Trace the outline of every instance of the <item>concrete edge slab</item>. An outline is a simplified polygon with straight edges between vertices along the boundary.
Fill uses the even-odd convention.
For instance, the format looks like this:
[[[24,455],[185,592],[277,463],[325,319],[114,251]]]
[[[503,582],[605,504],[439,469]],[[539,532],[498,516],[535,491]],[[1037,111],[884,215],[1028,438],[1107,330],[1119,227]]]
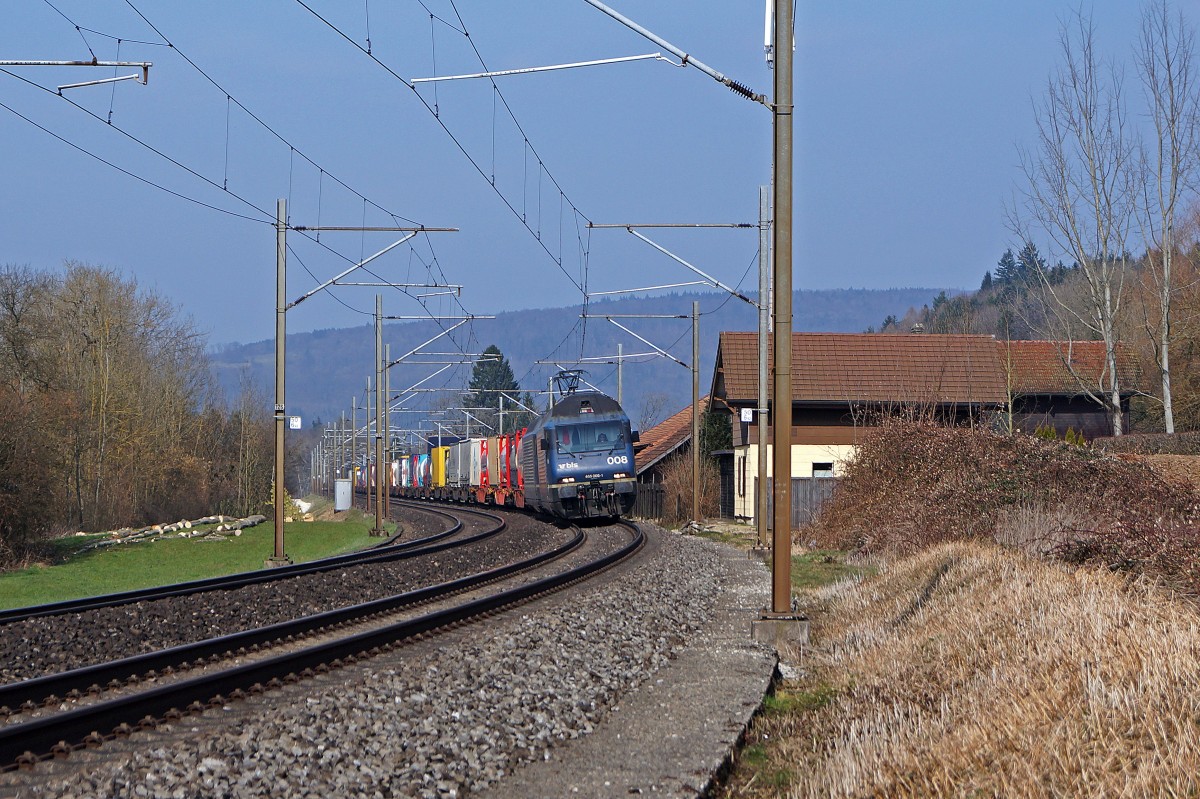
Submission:
[[[779,673],[776,650],[752,639],[751,626],[769,597],[770,574],[760,562],[748,560],[738,548],[696,539],[696,546],[710,547],[722,565],[721,588],[712,619],[670,665],[662,669],[623,700],[593,733],[550,750],[546,761],[529,764],[485,792],[487,797],[625,797],[643,795],[690,797],[707,795],[729,768],[735,752]]]

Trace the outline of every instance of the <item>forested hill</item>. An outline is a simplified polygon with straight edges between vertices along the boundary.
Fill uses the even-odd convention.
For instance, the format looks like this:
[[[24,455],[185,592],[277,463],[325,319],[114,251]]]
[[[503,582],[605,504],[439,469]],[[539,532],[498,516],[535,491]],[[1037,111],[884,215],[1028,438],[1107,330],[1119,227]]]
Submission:
[[[287,349],[287,413],[302,416],[306,427],[316,420],[329,421],[350,409],[353,396],[362,399],[367,377],[374,369],[374,334],[371,325],[288,335]],[[579,306],[506,312],[475,323],[474,353],[493,343],[507,356],[523,389],[542,390],[553,367],[534,364],[552,354],[579,319]],[[940,290],[923,288],[879,290],[845,289],[794,293],[794,330],[825,332],[861,332],[890,316],[903,317],[909,309],[927,305]],[[701,393],[709,391],[719,331],[757,328],[757,312],[749,305],[724,293],[682,293],[659,297],[592,302],[589,313],[658,314],[690,314],[693,300],[701,301]],[[624,404],[636,422],[648,398],[658,401],[667,415],[690,404],[691,378],[687,369],[665,358],[646,359],[641,363],[626,362],[624,373]],[[253,343],[224,345],[211,355],[218,378],[230,397],[238,393],[243,375],[249,377],[268,400],[273,389],[274,343],[267,340]],[[621,319],[621,323],[688,363],[691,358],[690,322],[683,319]],[[604,319],[588,319],[587,324],[586,355],[615,355],[620,342],[627,354],[648,352],[650,348]],[[392,346],[393,358],[410,350],[439,332],[432,321],[385,325],[384,341]],[[395,392],[415,383],[431,370],[400,365],[392,369],[391,384]],[[587,366],[591,382],[616,395],[615,365]],[[578,359],[578,337],[554,354],[567,360]],[[464,387],[471,373],[470,366],[458,370]],[[441,341],[431,350],[443,352],[454,349]]]

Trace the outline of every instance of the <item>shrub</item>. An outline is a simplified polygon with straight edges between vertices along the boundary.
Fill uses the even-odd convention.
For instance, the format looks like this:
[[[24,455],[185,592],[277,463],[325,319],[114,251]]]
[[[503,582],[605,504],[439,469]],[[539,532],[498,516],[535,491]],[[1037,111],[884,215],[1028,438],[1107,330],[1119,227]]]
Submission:
[[[1192,590],[1200,589],[1200,500],[1194,488],[1164,478],[1142,463],[1117,459],[1091,449],[1031,436],[1004,436],[983,431],[899,422],[887,422],[867,433],[845,471],[837,492],[807,534],[820,546],[872,552],[907,553],[941,542],[970,538],[989,538],[1078,562],[1101,562],[1113,569],[1131,569],[1163,576]]]
[[[1200,432],[1179,432],[1174,434],[1158,433],[1130,434],[1114,437],[1096,438],[1092,445],[1105,452],[1113,453],[1195,455],[1200,455]]]
[[[1046,424],[1037,426],[1033,436],[1043,440],[1053,441],[1057,440],[1057,431],[1053,426]]]
[[[664,526],[676,526],[690,521],[692,498],[692,465],[690,454],[672,456],[664,465],[662,470],[664,490],[663,514],[660,520]],[[701,458],[700,511],[703,518],[710,518],[719,515],[719,494],[720,490],[719,471],[714,461],[709,458]]]

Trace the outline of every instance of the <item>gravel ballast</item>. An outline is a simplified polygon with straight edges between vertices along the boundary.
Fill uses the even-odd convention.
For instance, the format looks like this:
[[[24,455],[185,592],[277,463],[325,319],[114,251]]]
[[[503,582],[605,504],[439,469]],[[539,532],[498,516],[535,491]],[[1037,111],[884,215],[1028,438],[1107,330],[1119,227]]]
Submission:
[[[774,668],[773,654],[749,642],[749,611],[763,604],[751,585],[766,586],[765,569],[726,547],[646,528],[651,538],[643,557],[573,591],[551,597],[470,626],[298,684],[280,692],[178,722],[166,731],[132,738],[129,754],[90,755],[60,775],[44,768],[20,781],[26,796],[297,796],[437,797],[476,794],[494,788],[498,795],[564,795],[550,786],[534,791],[539,776],[526,763],[569,763],[581,750],[571,743],[599,729],[595,742],[613,741],[614,719],[641,728],[654,715],[671,721],[675,741],[654,737],[633,747],[652,750],[654,741],[670,756],[650,764],[656,771],[635,785],[626,773],[612,795],[629,795],[631,787],[672,795],[695,794],[719,765],[759,701]],[[603,776],[606,755],[630,763],[627,751],[591,747],[589,772]],[[690,730],[705,733],[702,746],[677,735]],[[676,714],[677,705],[690,706],[693,718]],[[509,794],[505,779],[516,772],[517,778]],[[586,788],[575,795],[606,795]],[[663,776],[664,767],[687,772]]]
[[[7,683],[264,626],[372,600],[473,574],[483,569],[512,563],[550,549],[571,537],[568,532],[514,513],[506,517],[509,528],[486,541],[392,562],[363,564],[228,590],[217,590],[59,616],[39,617],[0,626],[0,683]],[[418,520],[430,518],[424,514],[413,514]]]

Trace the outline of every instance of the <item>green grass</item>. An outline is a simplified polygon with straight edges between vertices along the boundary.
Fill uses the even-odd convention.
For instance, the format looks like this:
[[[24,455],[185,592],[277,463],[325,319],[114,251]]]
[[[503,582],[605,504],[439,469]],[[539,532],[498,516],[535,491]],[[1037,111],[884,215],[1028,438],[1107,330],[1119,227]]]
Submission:
[[[864,574],[873,571],[868,567],[853,565],[844,561],[848,552],[836,550],[815,550],[792,557],[791,583],[794,590],[803,590],[817,588],[837,581],[849,576]]]
[[[768,714],[781,715],[797,714],[818,710],[833,702],[837,697],[839,692],[837,688],[823,682],[808,690],[792,690],[780,689],[775,693],[765,698],[763,705],[764,712]]]
[[[827,585],[849,576],[872,573],[872,568],[846,563],[848,552],[837,550],[815,550],[792,557],[791,580],[793,590],[807,590]],[[745,526],[744,531],[738,527],[732,530],[705,530],[695,533],[697,537],[748,549],[758,544],[754,527]],[[766,563],[770,567],[769,556]]]
[[[219,541],[173,538],[116,546],[80,553],[79,547],[101,536],[73,537],[50,542],[50,565],[40,565],[0,575],[0,608],[21,607],[262,569],[264,561],[274,553],[274,529],[271,521],[246,530],[238,537],[228,536]],[[382,540],[368,536],[374,520],[360,518],[336,522],[294,522],[285,526],[285,553],[297,563],[362,549]]]
[[[703,530],[694,534],[698,537],[726,544],[734,545],[744,548],[748,548],[752,546],[756,543],[756,539],[753,528],[747,528],[748,532],[744,533],[718,530]]]

